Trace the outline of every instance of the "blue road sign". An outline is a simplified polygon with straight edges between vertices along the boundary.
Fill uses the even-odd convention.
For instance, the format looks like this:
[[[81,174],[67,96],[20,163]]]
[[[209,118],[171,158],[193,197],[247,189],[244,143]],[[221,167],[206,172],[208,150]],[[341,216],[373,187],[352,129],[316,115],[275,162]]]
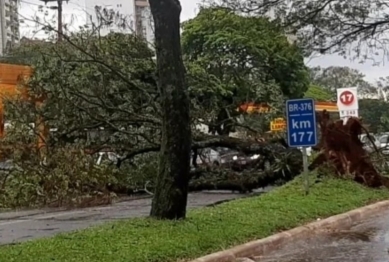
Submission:
[[[287,127],[287,133],[288,145],[291,147],[306,147],[315,146],[317,143],[316,116],[315,113],[315,104],[313,99],[295,99],[291,100],[287,100],[286,103]]]

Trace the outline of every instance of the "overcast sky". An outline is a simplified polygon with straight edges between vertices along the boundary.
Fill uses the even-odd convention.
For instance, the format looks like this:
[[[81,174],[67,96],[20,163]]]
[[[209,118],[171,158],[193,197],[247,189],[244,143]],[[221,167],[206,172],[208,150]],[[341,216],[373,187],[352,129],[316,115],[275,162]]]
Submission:
[[[360,64],[356,62],[352,62],[336,55],[326,55],[306,61],[310,67],[319,65],[323,67],[334,66],[347,66],[358,69],[366,75],[366,79],[371,82],[375,82],[377,78],[389,75],[389,65],[386,63],[379,66],[372,66],[372,62],[367,62],[364,64]],[[90,13],[94,10],[85,10],[85,0],[70,0],[68,4],[64,3],[64,23],[71,23],[73,28],[75,28],[85,23],[86,19],[86,11]],[[201,0],[181,0],[182,9],[181,22],[194,17],[198,10],[198,6]],[[38,6],[42,3],[38,0],[21,0],[21,5],[20,15],[28,19],[37,14]],[[25,21],[24,25],[22,25],[21,34],[24,36],[30,37],[34,35],[38,37],[45,36],[41,33],[37,34],[33,32],[35,28],[31,22]],[[104,2],[108,4],[111,2],[115,3],[115,0],[105,0]],[[49,17],[55,14],[51,13],[50,12]]]

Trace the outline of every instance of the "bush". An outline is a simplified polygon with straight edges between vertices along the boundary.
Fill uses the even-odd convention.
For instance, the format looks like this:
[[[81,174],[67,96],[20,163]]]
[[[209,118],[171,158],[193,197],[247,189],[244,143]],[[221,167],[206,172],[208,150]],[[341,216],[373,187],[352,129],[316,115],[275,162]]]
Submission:
[[[0,208],[6,208],[48,206],[79,206],[101,204],[105,204],[111,202],[113,195],[106,188],[107,184],[117,183],[117,178],[112,170],[112,168],[106,165],[95,166],[92,158],[84,153],[82,149],[74,145],[57,148],[52,147],[39,150],[36,144],[36,137],[26,125],[17,125],[7,130],[7,134],[0,143],[2,160],[6,160],[9,163],[7,168],[1,172],[0,191]],[[46,156],[42,156],[43,151]]]
[[[26,125],[15,125],[7,131],[7,135],[0,141],[0,153],[3,159],[10,163],[10,168],[0,172],[0,208],[32,207],[43,206],[82,206],[104,204],[110,203],[115,196],[111,190],[120,189],[119,192],[125,192],[130,188],[132,192],[144,188],[147,181],[152,181],[155,174],[156,166],[153,162],[156,156],[141,156],[136,159],[135,167],[127,164],[120,169],[111,163],[107,162],[97,165],[95,160],[92,156],[85,154],[83,147],[74,144],[60,147],[51,146],[43,149],[46,157],[41,157],[43,150],[38,150],[36,143],[36,137]]]
[[[116,172],[122,179],[119,184],[125,187],[127,191],[131,192],[142,191],[148,191],[147,188],[153,188],[155,179],[157,175],[158,169],[158,163],[159,159],[158,152],[150,153],[139,155],[135,157],[130,161],[125,162],[121,165],[119,171],[117,168]]]
[[[50,149],[45,161],[41,161],[38,150],[32,147],[26,148],[21,147],[13,152],[9,160],[13,161],[11,169],[3,172],[3,178],[1,184],[2,191],[0,197],[0,207],[11,207],[58,206],[66,205],[75,206],[85,205],[91,201],[103,201],[100,203],[110,203],[112,195],[106,190],[106,184],[117,182],[111,171],[105,166],[96,166],[91,158],[84,154],[82,150],[76,150],[72,147],[55,149]]]

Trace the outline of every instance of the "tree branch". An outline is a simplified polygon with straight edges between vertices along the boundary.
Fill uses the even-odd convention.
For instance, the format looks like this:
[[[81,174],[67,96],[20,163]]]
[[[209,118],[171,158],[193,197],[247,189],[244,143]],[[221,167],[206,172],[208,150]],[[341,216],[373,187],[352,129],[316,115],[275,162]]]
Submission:
[[[207,135],[201,135],[197,136],[194,136],[192,143],[192,150],[201,149],[211,147],[224,147],[236,150],[243,153],[247,155],[259,154],[272,159],[275,153],[284,151],[287,146],[286,142],[282,139],[273,139],[268,142],[264,142],[258,141],[251,139],[240,139],[232,137],[219,136]],[[132,159],[134,157],[138,155],[153,152],[157,152],[160,150],[160,146],[145,147],[147,148],[136,149],[127,153],[125,157],[121,158],[118,162],[118,167],[126,160]]]

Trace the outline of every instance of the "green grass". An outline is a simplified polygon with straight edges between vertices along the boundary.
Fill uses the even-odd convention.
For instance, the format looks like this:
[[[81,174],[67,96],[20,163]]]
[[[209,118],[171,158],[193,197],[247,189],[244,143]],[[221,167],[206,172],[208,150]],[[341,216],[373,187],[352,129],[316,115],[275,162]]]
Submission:
[[[17,245],[0,247],[0,261],[35,262],[64,261],[85,262],[126,262],[130,261],[143,262],[148,261],[159,262],[174,261],[193,258],[236,245],[251,240],[265,237],[281,230],[289,229],[307,222],[347,211],[380,200],[389,199],[389,190],[375,190],[363,187],[351,181],[327,178],[311,187],[311,194],[305,197],[301,177],[294,181],[263,196],[243,199],[222,204],[215,207],[204,208],[190,211],[186,221],[171,222],[167,221],[157,221],[150,219],[134,219],[109,224],[73,233],[59,235],[52,238],[38,240]]]

